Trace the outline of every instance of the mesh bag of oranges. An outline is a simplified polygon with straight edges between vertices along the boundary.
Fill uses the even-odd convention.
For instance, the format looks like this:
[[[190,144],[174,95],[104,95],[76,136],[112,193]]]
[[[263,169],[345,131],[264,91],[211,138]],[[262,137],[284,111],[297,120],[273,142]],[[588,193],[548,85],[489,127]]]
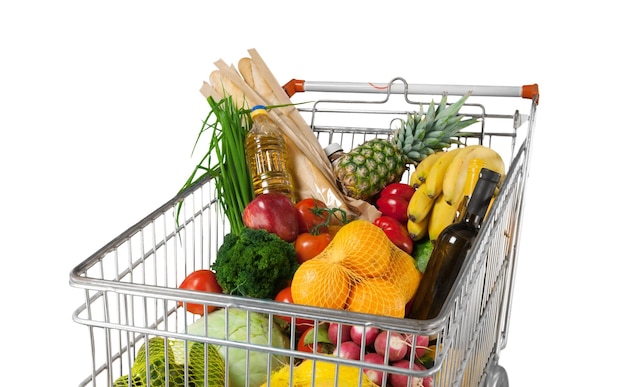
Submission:
[[[402,318],[405,314],[405,305],[414,295],[421,279],[421,274],[417,269],[411,256],[396,246],[388,239],[383,230],[366,220],[355,220],[340,228],[330,243],[322,253],[300,265],[293,278],[291,288],[294,303],[333,309],[343,309],[348,311]]]

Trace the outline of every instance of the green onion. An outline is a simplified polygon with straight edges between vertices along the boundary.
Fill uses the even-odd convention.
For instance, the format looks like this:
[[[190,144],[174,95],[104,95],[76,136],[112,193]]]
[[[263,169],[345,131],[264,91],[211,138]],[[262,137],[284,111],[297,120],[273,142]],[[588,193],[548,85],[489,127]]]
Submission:
[[[231,95],[227,96],[216,102],[212,97],[207,98],[211,110],[203,123],[193,148],[194,152],[198,145],[202,134],[210,130],[211,136],[208,149],[205,154],[183,186],[181,192],[208,175],[214,179],[217,199],[229,222],[232,232],[237,234],[244,228],[242,213],[246,206],[254,197],[253,187],[245,156],[245,138],[251,123],[250,112],[236,106]],[[177,215],[177,221],[182,206],[180,202]]]

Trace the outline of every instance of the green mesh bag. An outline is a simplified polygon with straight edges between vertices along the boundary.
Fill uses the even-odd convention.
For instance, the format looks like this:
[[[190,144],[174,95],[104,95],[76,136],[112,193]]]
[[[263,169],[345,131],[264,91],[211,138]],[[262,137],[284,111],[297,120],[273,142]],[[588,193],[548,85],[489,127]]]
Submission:
[[[196,342],[190,344],[190,349],[187,358],[187,379],[185,373],[185,356],[184,345],[183,341],[167,340],[167,359],[165,355],[165,338],[155,337],[148,340],[147,351],[145,344],[140,347],[131,369],[130,375],[124,375],[115,380],[114,387],[148,387],[148,379],[150,387],[166,387],[166,380],[169,380],[169,387],[180,387],[184,386],[195,387],[204,386],[205,375],[209,387],[225,387],[225,367],[224,360],[215,346]],[[166,370],[169,375],[166,379]],[[206,362],[205,359],[205,347],[206,349]]]

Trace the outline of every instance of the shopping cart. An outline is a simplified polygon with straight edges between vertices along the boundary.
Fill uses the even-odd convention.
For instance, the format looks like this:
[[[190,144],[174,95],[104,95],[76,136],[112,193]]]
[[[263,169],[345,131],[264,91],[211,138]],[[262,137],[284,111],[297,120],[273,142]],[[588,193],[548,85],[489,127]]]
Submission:
[[[464,144],[482,144],[496,149],[507,162],[506,178],[448,299],[438,317],[428,321],[391,318],[220,294],[196,292],[177,288],[191,271],[210,267],[229,226],[215,196],[214,181],[207,178],[175,196],[97,251],[73,269],[70,275],[71,286],[84,289],[85,299],[72,318],[88,328],[92,369],[80,386],[111,386],[131,369],[141,346],[155,336],[169,342],[200,342],[220,346],[228,351],[244,350],[247,367],[252,364],[251,354],[262,354],[269,359],[279,356],[292,371],[302,359],[331,362],[338,367],[346,365],[383,371],[387,379],[393,373],[432,379],[434,386],[508,386],[506,371],[498,365],[499,353],[506,345],[524,205],[524,194],[528,172],[532,135],[539,96],[537,84],[519,87],[409,84],[401,77],[387,83],[313,82],[293,80],[283,87],[294,102],[315,101],[297,106],[323,146],[339,142],[346,151],[371,138],[388,138],[401,118],[447,93],[449,103],[470,90],[472,95],[462,109],[461,114],[478,118],[480,122],[465,129],[459,139]],[[292,344],[285,347],[273,347],[271,336],[266,343],[243,339],[232,340],[227,328],[222,337],[195,336],[186,328],[199,318],[185,311],[180,302],[200,304],[227,310],[246,310],[248,329],[252,314],[261,314],[271,320],[277,316],[312,320],[315,340],[320,340],[318,329],[328,323],[365,327],[429,337],[433,362],[423,369],[402,369],[386,364],[367,364],[363,359],[351,360],[297,350],[295,329],[286,334]],[[334,386],[360,385],[362,380],[349,382],[336,376]],[[234,368],[229,356],[225,356],[225,369]],[[246,374],[239,363],[235,372]],[[408,182],[410,167],[403,178]],[[120,385],[133,385],[124,379]],[[268,360],[267,375],[271,371]]]

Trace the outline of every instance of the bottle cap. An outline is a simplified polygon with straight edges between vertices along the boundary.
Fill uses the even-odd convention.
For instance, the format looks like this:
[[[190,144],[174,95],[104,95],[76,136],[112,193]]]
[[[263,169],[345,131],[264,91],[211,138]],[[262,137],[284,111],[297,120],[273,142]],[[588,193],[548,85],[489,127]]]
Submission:
[[[492,170],[483,167],[480,171],[479,179],[484,179],[490,181],[494,183],[498,183],[500,179],[501,175],[498,173]]]
[[[466,214],[473,216],[479,215],[482,218],[485,214],[495,191],[496,186],[500,179],[500,174],[492,170],[486,168],[482,168],[477,182],[467,206]]]
[[[259,114],[267,114],[267,107],[263,105],[257,105],[251,108],[251,118]]]
[[[343,150],[340,144],[336,143],[332,143],[323,149],[327,157],[328,156],[329,156],[338,151],[339,151]]]

